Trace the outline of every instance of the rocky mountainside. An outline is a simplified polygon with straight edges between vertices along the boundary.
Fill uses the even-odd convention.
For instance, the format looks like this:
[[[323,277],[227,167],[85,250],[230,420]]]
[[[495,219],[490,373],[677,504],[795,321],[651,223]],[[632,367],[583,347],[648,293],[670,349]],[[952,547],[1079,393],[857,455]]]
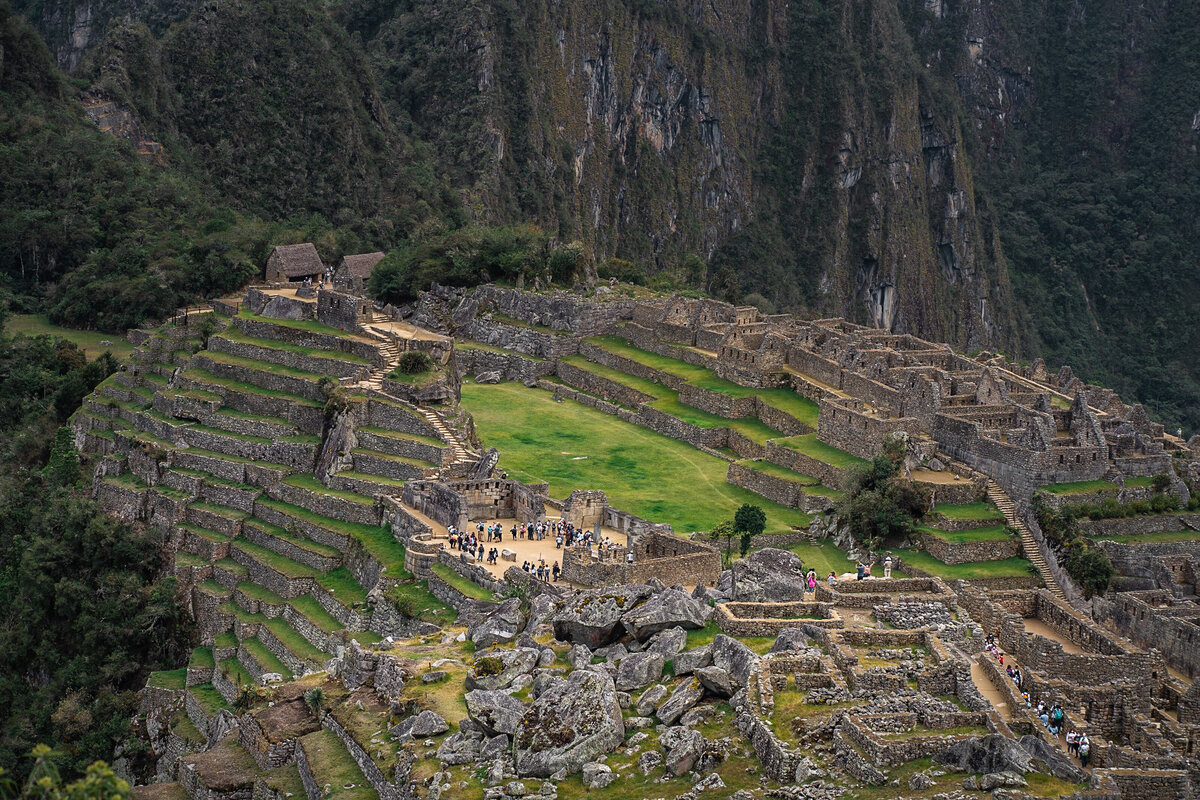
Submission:
[[[163,143],[169,162],[246,212],[280,220],[311,213],[385,248],[470,221],[493,225],[532,221],[564,241],[580,241],[599,263],[613,257],[699,283],[732,300],[759,294],[779,310],[832,314],[964,345],[1070,362],[1084,375],[1144,400],[1166,421],[1200,422],[1194,326],[1186,324],[1200,299],[1192,281],[1197,213],[1196,100],[1200,71],[1186,44],[1200,31],[1200,11],[1179,0],[1080,2],[1076,0],[799,0],[605,0],[590,3],[501,0],[309,3],[295,0],[232,2],[14,0],[45,38],[62,67],[129,107],[148,137]]]

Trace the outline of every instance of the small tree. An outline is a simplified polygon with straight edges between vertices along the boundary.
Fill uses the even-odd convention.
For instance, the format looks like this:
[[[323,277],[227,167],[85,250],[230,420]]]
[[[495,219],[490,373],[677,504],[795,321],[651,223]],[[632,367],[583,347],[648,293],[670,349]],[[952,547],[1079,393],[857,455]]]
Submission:
[[[432,360],[427,353],[420,351],[407,351],[400,355],[397,369],[403,373],[412,375],[419,374],[429,371],[432,367]]]
[[[216,319],[214,314],[210,313],[200,314],[200,318],[196,325],[196,331],[200,338],[202,349],[207,349],[210,337],[220,329],[220,326]]]
[[[739,552],[741,557],[745,558],[750,549],[752,541],[752,535],[747,532],[742,532],[739,543]]]
[[[724,539],[724,546],[722,550],[722,556],[723,566],[728,567],[731,559],[732,545],[732,539],[736,532],[733,522],[728,520],[719,523],[711,529],[709,535],[712,540],[719,542]]]
[[[766,520],[766,515],[761,507],[749,504],[744,504],[735,512],[734,527],[737,532],[753,536],[760,535],[765,528]]]
[[[42,474],[53,484],[66,487],[73,486],[79,480],[80,472],[79,460],[70,429],[66,427],[60,427],[56,433],[55,439],[51,447],[49,460]]]
[[[1171,484],[1169,476],[1165,473],[1160,473],[1153,476],[1151,483],[1154,491],[1160,494],[1165,492],[1169,489]]]

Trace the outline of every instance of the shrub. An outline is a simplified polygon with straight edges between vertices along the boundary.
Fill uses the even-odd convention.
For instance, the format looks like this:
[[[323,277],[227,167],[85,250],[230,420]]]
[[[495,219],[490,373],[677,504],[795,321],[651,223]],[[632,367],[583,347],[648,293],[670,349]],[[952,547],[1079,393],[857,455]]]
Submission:
[[[419,351],[407,351],[401,355],[398,364],[397,369],[401,372],[412,375],[420,374],[428,371],[432,368],[433,364],[431,357],[426,353]]]

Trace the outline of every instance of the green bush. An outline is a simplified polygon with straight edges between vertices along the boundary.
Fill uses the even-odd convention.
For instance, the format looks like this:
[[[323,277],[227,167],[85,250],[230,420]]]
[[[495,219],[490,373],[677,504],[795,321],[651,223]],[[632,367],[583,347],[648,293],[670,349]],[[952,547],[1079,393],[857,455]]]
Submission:
[[[420,351],[407,351],[401,355],[397,367],[400,372],[411,375],[422,374],[432,369],[433,363],[431,357],[427,353]]]

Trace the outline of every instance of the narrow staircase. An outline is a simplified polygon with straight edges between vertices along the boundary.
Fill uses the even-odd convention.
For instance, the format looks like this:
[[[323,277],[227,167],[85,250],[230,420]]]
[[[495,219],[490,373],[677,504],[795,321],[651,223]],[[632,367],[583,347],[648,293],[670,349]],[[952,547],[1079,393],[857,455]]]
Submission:
[[[434,429],[440,438],[450,446],[453,456],[453,464],[476,461],[479,455],[472,452],[455,432],[436,411],[419,405],[416,409]]]
[[[1016,512],[1015,504],[1009,495],[993,480],[989,480],[987,486],[987,497],[1003,514],[1008,524],[1020,533],[1024,556],[1037,568],[1048,590],[1058,598],[1066,600],[1065,594],[1050,570],[1032,533]]]

